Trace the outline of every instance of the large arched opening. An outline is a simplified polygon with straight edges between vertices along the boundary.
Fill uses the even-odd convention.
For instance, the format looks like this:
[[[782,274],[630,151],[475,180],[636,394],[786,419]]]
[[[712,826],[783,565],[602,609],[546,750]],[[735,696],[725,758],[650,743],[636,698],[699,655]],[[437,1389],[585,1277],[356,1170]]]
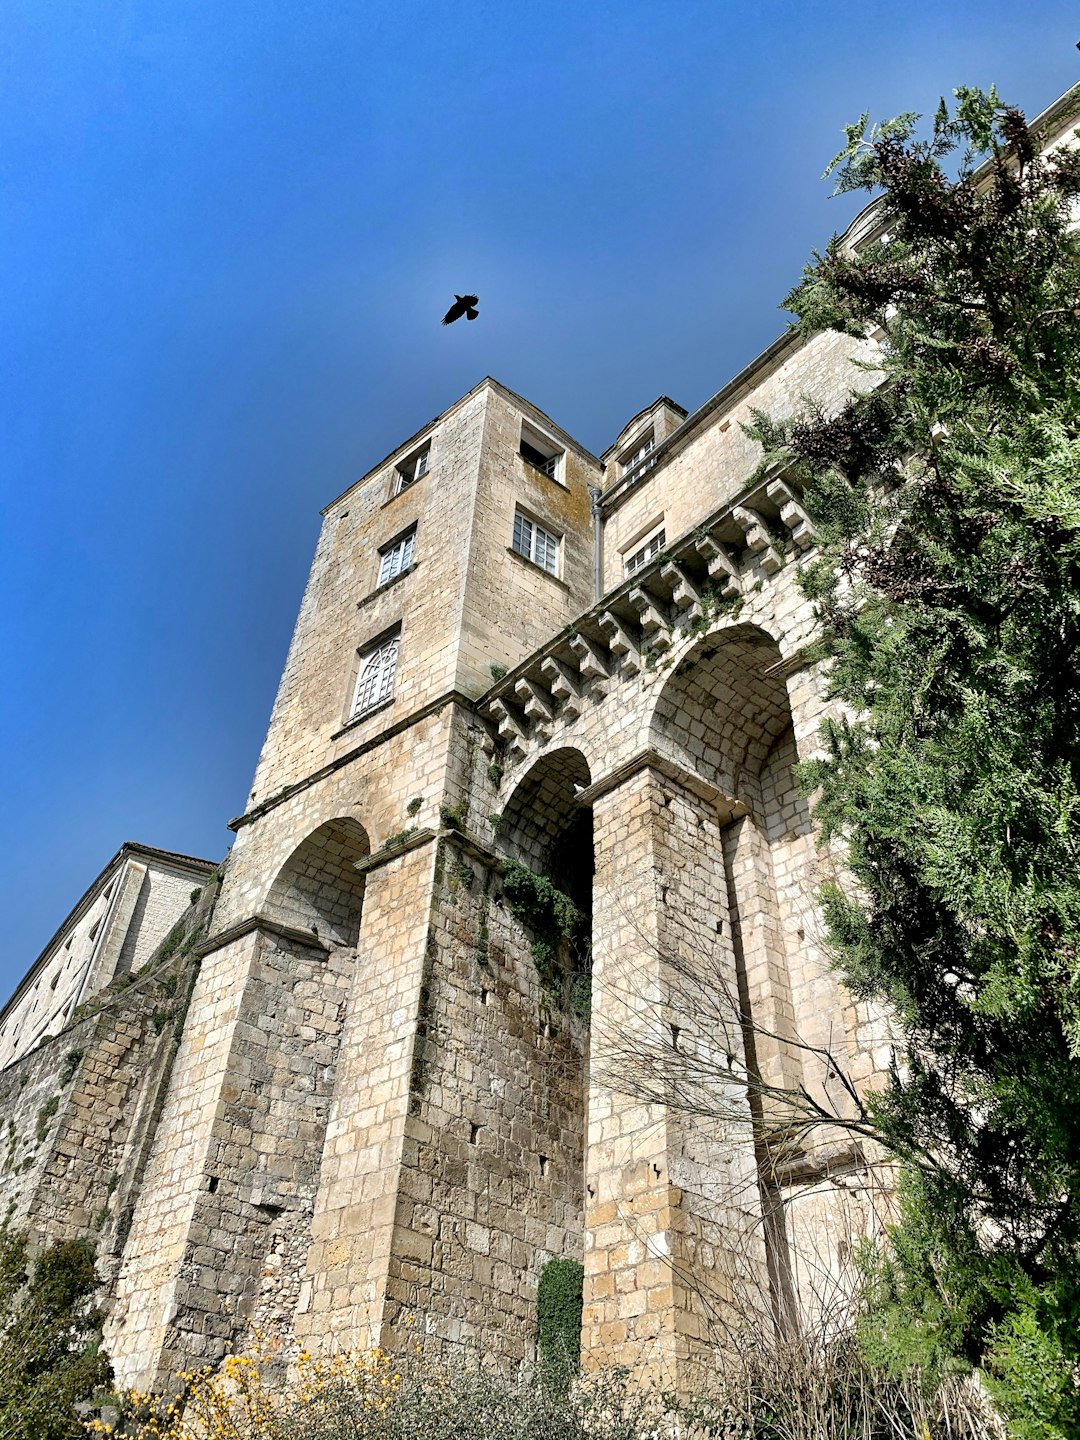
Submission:
[[[578,800],[592,782],[588,764],[582,752],[565,746],[540,757],[513,790],[502,813],[497,845],[508,864],[501,877],[503,908],[513,915],[514,947],[537,999],[534,1062],[536,1069],[534,1120],[536,1142],[534,1181],[551,1193],[544,1203],[560,1225],[562,1238],[557,1249],[553,1241],[559,1231],[549,1226],[548,1237],[529,1259],[530,1284],[536,1286],[536,1305],[540,1307],[540,1276],[553,1259],[561,1265],[560,1273],[580,1273],[584,1256],[586,1083],[591,994],[594,857],[592,809]],[[576,917],[569,931],[544,933],[547,885],[571,900]],[[529,914],[530,877],[535,877],[539,907]],[[539,1307],[531,1323],[534,1337],[543,1324]]]
[[[371,853],[367,833],[357,821],[343,816],[322,824],[302,841],[281,868],[269,892],[265,908],[266,918],[311,934],[323,944],[337,948],[355,947],[358,939],[363,906],[364,874],[355,867]]]
[[[801,1006],[792,978],[806,976],[807,915],[813,904],[815,862],[810,812],[793,770],[798,758],[784,659],[775,641],[759,627],[734,625],[704,638],[680,660],[658,697],[649,729],[652,746],[714,789],[722,821],[719,854],[696,861],[723,875],[729,933],[723,948],[735,972],[729,995],[719,999],[714,1028],[719,1028],[722,1008],[738,1008],[774,1319],[785,1328],[796,1323],[796,1286],[788,1237],[786,1177],[808,1165],[805,1147],[791,1138],[791,1097],[819,1084],[818,1059],[799,1034],[796,1017]],[[722,1065],[715,1077],[702,1073],[700,1087],[723,1089],[730,1077]]]

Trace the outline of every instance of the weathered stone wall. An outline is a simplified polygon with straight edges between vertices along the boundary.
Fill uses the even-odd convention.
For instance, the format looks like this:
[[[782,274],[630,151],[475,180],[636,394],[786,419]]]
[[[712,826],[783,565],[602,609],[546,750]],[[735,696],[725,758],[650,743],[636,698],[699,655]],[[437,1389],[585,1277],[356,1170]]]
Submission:
[[[395,495],[396,454],[328,507],[249,800],[255,807],[452,691],[476,694],[490,683],[491,663],[514,663],[591,601],[592,553],[588,484],[599,481],[599,465],[569,439],[560,479],[551,479],[525,462],[518,453],[522,419],[546,423],[537,410],[487,381],[408,445],[403,453],[430,442],[429,471]],[[359,651],[398,625],[401,643],[392,697],[387,704],[355,720],[350,717]],[[509,551],[517,503],[564,539],[560,575],[556,578]],[[417,534],[411,567],[390,583],[378,587],[380,550],[414,526]]]
[[[543,1265],[552,1258],[582,1256],[584,1025],[541,988],[527,935],[509,911],[491,860],[451,831],[440,842],[402,1162],[385,1320],[391,1325],[411,1313],[427,1348],[464,1343],[515,1363],[533,1354],[536,1286]]]
[[[465,694],[477,695],[492,683],[491,665],[513,666],[592,603],[594,579],[590,486],[600,485],[602,473],[599,463],[568,444],[555,479],[535,468],[518,454],[523,421],[536,413],[512,401],[503,390],[490,389],[486,396],[483,448],[469,538],[468,585],[462,617],[457,685]],[[561,541],[559,573],[554,576],[512,550],[514,514],[518,507]],[[562,434],[548,424],[556,443]]]
[[[454,688],[456,677],[456,635],[460,624],[471,512],[482,441],[485,405],[482,391],[467,399],[427,432],[431,447],[429,472],[395,497],[393,462],[371,473],[328,508],[250,797],[255,806],[321,768],[328,760],[382,732]],[[399,623],[402,641],[391,703],[351,724],[349,712],[356,680],[358,650]],[[378,589],[379,549],[414,524],[418,528],[412,568],[390,584]]]
[[[715,805],[647,764],[595,801],[596,847],[593,947],[593,1026],[588,1119],[585,1349],[592,1364],[628,1363],[668,1383],[683,1383],[703,1365],[734,1300],[751,1300],[750,1318],[767,1290],[765,1259],[738,1001],[738,974],[722,855],[722,814]],[[696,1066],[714,1076],[708,1092],[714,1115],[690,1117],[683,1107],[694,1099]]]
[[[260,1317],[289,1318],[298,1298],[302,1261],[313,1205],[340,1028],[356,954],[344,948],[331,951],[263,926],[209,952],[204,958],[140,1193],[135,1204],[106,1337],[119,1381],[144,1387],[166,1386],[181,1369],[216,1360]]]
[[[84,1004],[64,1030],[0,1073],[0,1097],[7,1120],[2,1138],[4,1161],[0,1177],[0,1203],[9,1223],[27,1227],[36,1243],[88,1234],[99,1248],[100,1272],[107,1283],[115,1274],[116,1259],[125,1239],[131,1198],[137,1187],[174,1056],[196,965],[192,950],[209,923],[217,887],[215,882],[206,886],[178,924],[138,973],[126,972]]]

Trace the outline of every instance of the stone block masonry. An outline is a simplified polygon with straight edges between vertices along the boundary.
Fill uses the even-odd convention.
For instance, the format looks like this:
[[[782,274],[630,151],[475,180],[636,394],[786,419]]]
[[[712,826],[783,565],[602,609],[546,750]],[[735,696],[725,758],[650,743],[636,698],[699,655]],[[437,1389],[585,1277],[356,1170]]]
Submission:
[[[482,1353],[510,1368],[535,1359],[537,1282],[551,1259],[584,1263],[583,1360],[694,1390],[734,1327],[786,1331],[837,1316],[858,1246],[888,1212],[869,1158],[843,1128],[786,1126],[783,1095],[844,1112],[837,1072],[872,1087],[890,1063],[889,1024],[845,994],[827,961],[816,894],[843,859],[818,849],[811,806],[794,778],[833,711],[798,573],[816,545],[805,501],[792,474],[765,472],[743,425],[754,409],[790,415],[806,395],[828,412],[873,383],[877,338],[784,336],[692,415],[663,395],[632,418],[599,460],[529,402],[488,377],[329,503],[251,790],[218,888],[209,863],[126,845],[74,909],[0,1015],[0,1223],[27,1225],[36,1243],[82,1233],[97,1238],[110,1352],[119,1384],[167,1390],[179,1372],[217,1361],[268,1323],[325,1352],[416,1337],[427,1354]],[[1051,144],[1068,128],[1067,104],[1041,118]],[[873,211],[857,219],[844,244],[876,233]]]
[[[199,891],[171,932],[137,971],[125,971],[83,1003],[63,1030],[0,1071],[0,1100],[5,1118],[0,1166],[0,1221],[29,1229],[34,1244],[88,1234],[98,1247],[99,1271],[111,1293],[171,1071],[198,963],[193,950],[208,928],[218,887],[215,875]]]
[[[17,1092],[8,1181],[12,1217],[44,1234],[100,1233],[110,1308],[106,1339],[120,1385],[167,1389],[181,1371],[215,1362],[268,1322],[318,1350],[394,1343],[407,1316],[425,1351],[470,1347],[514,1365],[534,1358],[538,1277],[555,1257],[585,1262],[584,1358],[691,1389],[731,1323],[790,1324],[815,1313],[875,1212],[829,1182],[866,1164],[839,1136],[793,1148],[776,1135],[761,1086],[829,1096],[828,1048],[869,1084],[889,1052],[881,1021],[856,1012],[827,969],[815,903],[820,861],[791,766],[811,751],[828,698],[807,656],[814,623],[797,575],[814,542],[802,500],[783,477],[756,477],[752,452],[723,438],[757,392],[747,378],[736,395],[680,422],[672,402],[657,402],[663,436],[648,467],[617,479],[529,403],[487,380],[329,506],[257,772],[205,937],[187,959],[183,1032],[113,981],[88,1045],[63,1034],[0,1075]],[[843,395],[853,349],[826,339],[818,351],[787,340],[764,360],[759,385],[768,399],[807,382]],[[549,878],[578,918],[555,937],[508,902],[503,878],[512,862]],[[659,513],[665,546],[626,577],[613,568],[627,535]],[[701,1065],[714,1067],[714,1114],[687,1104],[679,1085]],[[550,537],[541,563],[515,550],[522,513]],[[380,587],[381,555],[412,533],[411,565]],[[607,589],[594,596],[594,502],[598,502]],[[387,635],[386,675],[365,689],[357,678]],[[79,1052],[74,1076],[59,1084],[64,1056]],[[552,453],[541,470],[534,460],[538,435]]]

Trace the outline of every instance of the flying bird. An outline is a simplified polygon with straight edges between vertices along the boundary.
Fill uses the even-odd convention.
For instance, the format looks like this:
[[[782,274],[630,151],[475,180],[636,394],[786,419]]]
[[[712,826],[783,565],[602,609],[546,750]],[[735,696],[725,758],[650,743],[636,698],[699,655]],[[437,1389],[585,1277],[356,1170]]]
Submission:
[[[478,295],[455,295],[455,302],[445,314],[442,321],[442,325],[448,325],[461,318],[464,313],[470,321],[478,317]]]

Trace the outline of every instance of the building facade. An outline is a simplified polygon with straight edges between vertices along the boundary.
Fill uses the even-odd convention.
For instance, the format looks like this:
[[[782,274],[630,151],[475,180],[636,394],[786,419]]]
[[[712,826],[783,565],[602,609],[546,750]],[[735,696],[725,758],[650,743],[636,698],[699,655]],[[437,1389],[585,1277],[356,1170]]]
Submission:
[[[188,907],[192,888],[202,886],[215,867],[213,863],[129,842],[122,846],[74,907],[0,1012],[0,1071],[70,1025],[77,1007],[121,976],[132,974],[144,965]]]
[[[791,765],[810,748],[826,700],[808,653],[813,621],[797,577],[814,537],[799,495],[780,477],[755,478],[759,455],[741,427],[752,405],[783,413],[809,394],[827,406],[845,394],[872,347],[823,336],[808,345],[786,338],[693,417],[664,397],[632,419],[603,457],[594,457],[538,409],[489,378],[329,505],[246,813],[233,822],[236,835],[119,1272],[107,1340],[121,1381],[146,1385],[194,1361],[212,1361],[246,1324],[278,1321],[310,1344],[379,1344],[409,1312],[432,1347],[464,1343],[517,1362],[532,1353],[537,1278],[552,1257],[585,1262],[585,1354],[676,1374],[708,1356],[718,1312],[795,1313],[873,1219],[835,1181],[866,1182],[867,1157],[840,1139],[821,1150],[770,1135],[760,1091],[804,1086],[830,1104],[826,1053],[862,1080],[889,1060],[880,1029],[841,992],[820,949],[815,897],[821,865]],[[534,956],[536,934],[507,891],[512,864],[549,878],[585,918],[548,975]],[[650,1091],[650,1074],[678,1090],[708,1056],[717,1113],[705,1119]],[[799,1276],[798,1226],[809,1228],[813,1274]],[[587,1009],[559,984],[560,966],[592,994]]]
[[[96,1228],[111,1307],[105,1336],[119,1384],[154,1388],[242,1343],[253,1326],[278,1325],[314,1348],[389,1343],[407,1314],[427,1349],[470,1346],[515,1365],[533,1355],[537,1282],[548,1261],[573,1256],[584,1263],[583,1355],[689,1386],[733,1326],[793,1325],[835,1310],[856,1244],[881,1222],[875,1162],[844,1127],[793,1123],[790,1096],[843,1119],[851,1085],[871,1086],[891,1060],[887,1023],[847,995],[830,969],[815,897],[837,858],[821,850],[792,766],[811,755],[830,703],[798,570],[814,550],[813,528],[792,477],[766,471],[744,427],[754,409],[787,416],[811,402],[829,410],[866,385],[882,338],[784,336],[694,414],[661,396],[595,457],[529,401],[487,378],[329,504],[251,792],[230,855],[132,986],[111,938],[81,964],[98,998],[88,1013],[42,1010],[28,1051],[7,1037],[0,1100],[16,1118],[0,1198],[42,1237]],[[48,968],[30,975],[0,1021],[23,1017]],[[852,225],[849,244],[876,232],[873,210]],[[1065,128],[1066,104],[1041,119]]]

